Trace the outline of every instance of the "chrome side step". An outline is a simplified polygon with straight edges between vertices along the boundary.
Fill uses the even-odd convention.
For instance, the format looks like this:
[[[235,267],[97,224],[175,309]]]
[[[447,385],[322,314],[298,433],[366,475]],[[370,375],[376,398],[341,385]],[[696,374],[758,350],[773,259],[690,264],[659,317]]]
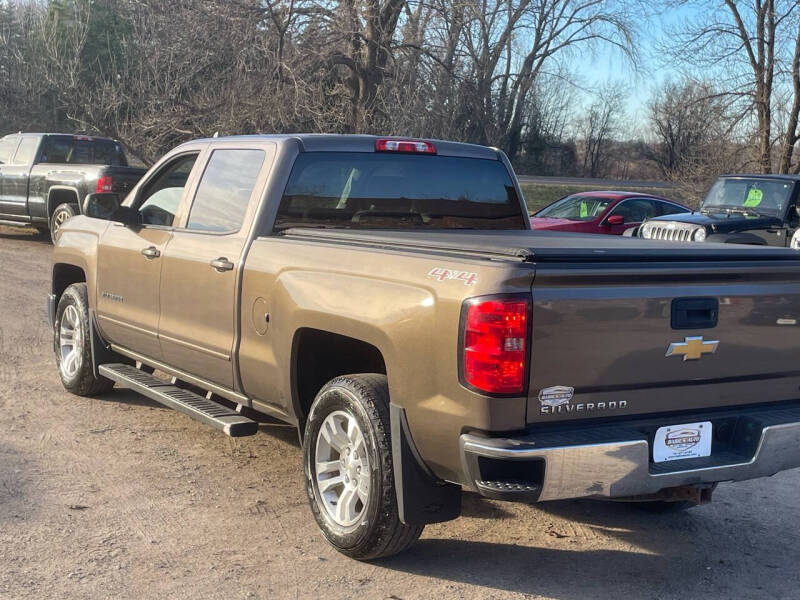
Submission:
[[[214,401],[155,377],[131,365],[114,363],[99,365],[98,371],[100,375],[112,380],[121,386],[137,392],[168,407],[176,410],[219,430],[232,437],[241,437],[253,435],[258,431],[258,423]]]

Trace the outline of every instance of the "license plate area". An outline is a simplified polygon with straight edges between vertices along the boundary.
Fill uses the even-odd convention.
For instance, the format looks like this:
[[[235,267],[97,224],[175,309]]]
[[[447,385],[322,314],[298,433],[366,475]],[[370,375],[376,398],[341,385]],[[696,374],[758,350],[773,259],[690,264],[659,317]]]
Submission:
[[[713,427],[710,421],[662,426],[656,430],[653,440],[652,450],[654,463],[705,457],[709,457],[711,453],[713,434]]]

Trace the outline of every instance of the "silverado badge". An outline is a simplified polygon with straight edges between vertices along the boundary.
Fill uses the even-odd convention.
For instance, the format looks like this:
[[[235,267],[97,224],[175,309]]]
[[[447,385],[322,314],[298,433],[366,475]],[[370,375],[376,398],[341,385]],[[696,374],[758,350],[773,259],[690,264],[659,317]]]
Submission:
[[[665,357],[676,356],[683,356],[683,361],[692,360],[697,360],[701,358],[703,354],[711,354],[715,353],[719,345],[719,341],[705,341],[702,336],[685,337],[684,342],[679,342],[671,343],[668,348]]]

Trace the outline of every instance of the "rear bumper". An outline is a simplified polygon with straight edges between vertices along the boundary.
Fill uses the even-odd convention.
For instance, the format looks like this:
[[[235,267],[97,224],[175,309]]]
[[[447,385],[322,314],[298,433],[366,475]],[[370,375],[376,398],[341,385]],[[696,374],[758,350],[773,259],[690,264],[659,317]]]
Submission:
[[[633,421],[620,424],[589,426],[531,431],[514,438],[487,437],[475,434],[463,434],[460,439],[463,466],[468,479],[482,495],[503,500],[549,500],[588,497],[617,498],[654,494],[665,488],[724,481],[738,481],[773,475],[784,470],[800,467],[800,403],[788,406]],[[655,430],[662,425],[711,420],[715,430],[711,457],[652,463],[651,444]]]

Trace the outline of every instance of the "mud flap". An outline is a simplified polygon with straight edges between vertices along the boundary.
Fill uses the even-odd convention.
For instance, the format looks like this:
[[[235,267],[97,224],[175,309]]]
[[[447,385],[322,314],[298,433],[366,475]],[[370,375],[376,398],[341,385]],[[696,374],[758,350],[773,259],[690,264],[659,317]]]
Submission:
[[[421,525],[447,521],[457,518],[461,512],[461,486],[443,482],[437,479],[424,464],[417,452],[412,440],[404,409],[394,404],[390,404],[390,414],[393,464],[399,516],[402,522],[408,525]]]
[[[89,308],[89,323],[93,373],[95,377],[100,377],[98,370],[99,365],[110,363],[119,363],[131,365],[136,362],[113,351],[107,343],[98,335],[94,310]]]

